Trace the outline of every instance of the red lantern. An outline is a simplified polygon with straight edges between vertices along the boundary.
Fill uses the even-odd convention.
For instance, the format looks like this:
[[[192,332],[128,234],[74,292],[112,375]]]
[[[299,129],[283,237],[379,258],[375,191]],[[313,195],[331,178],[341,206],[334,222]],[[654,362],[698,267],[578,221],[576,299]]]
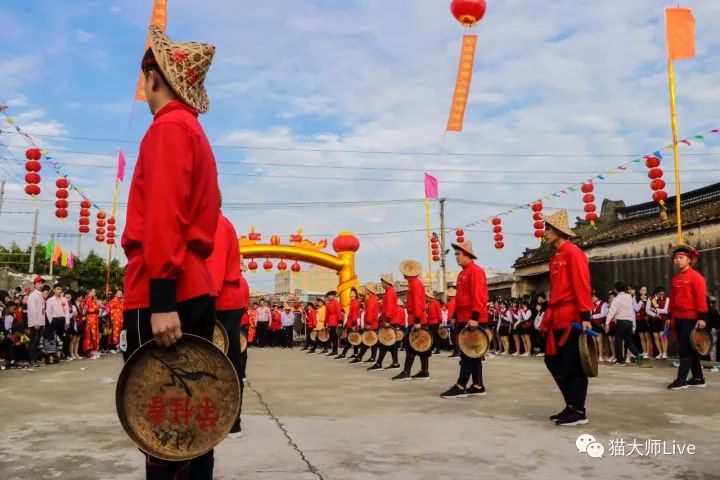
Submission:
[[[80,212],[80,216],[83,217],[90,217],[90,210],[86,208],[81,208]]]
[[[439,247],[438,247],[435,245],[434,244],[431,250],[433,255],[438,254],[439,254]]]
[[[504,248],[504,242],[500,241],[496,242],[495,243],[495,248],[499,250],[503,248]]]
[[[116,230],[116,226],[113,224],[109,224],[107,227],[107,231],[110,232],[115,232]]]
[[[38,185],[34,184],[30,184],[25,186],[24,190],[26,194],[33,196],[39,195],[41,191],[40,187]]]
[[[591,222],[589,223],[593,224],[598,221],[598,217],[597,213],[592,212],[590,213],[586,213],[585,217],[586,221]]]
[[[347,233],[342,233],[332,241],[332,246],[335,252],[347,252],[349,251],[354,252],[358,251],[360,247],[360,243],[358,239],[351,234]]]
[[[56,191],[56,198],[60,199],[64,199],[68,198],[69,194],[68,190],[64,189],[59,189],[57,190]]]
[[[291,270],[294,273],[299,273],[301,270],[301,266],[297,261],[292,265]]]
[[[251,260],[248,264],[248,269],[253,273],[255,273],[258,267],[258,263],[254,260]]]
[[[96,235],[96,241],[99,242],[104,242],[105,240],[105,239],[104,235]]]
[[[40,160],[41,156],[42,156],[41,151],[39,148],[34,147],[26,150],[26,158],[29,160],[36,160],[34,161]]]
[[[450,10],[454,18],[465,27],[472,27],[484,17],[486,10],[486,4],[485,0],[452,0],[450,6]]]
[[[89,233],[89,227],[86,225],[80,225],[79,227],[79,231],[81,234],[85,234]]]
[[[504,238],[502,234],[499,233],[494,235],[494,240],[497,242],[499,242],[503,240]]]
[[[25,180],[27,184],[39,184],[41,180],[41,179],[40,175],[35,172],[30,171],[32,172],[28,172],[25,176]]]
[[[285,260],[281,260],[278,264],[277,266],[279,271],[281,272],[285,272],[287,269],[287,264],[283,261]]]
[[[438,242],[438,238],[436,236],[432,236],[430,240],[432,244],[437,244]]]
[[[108,238],[107,240],[107,244],[110,245],[114,245],[115,241],[114,238]]]
[[[115,236],[115,232],[113,231],[108,230],[106,236],[109,238],[114,238]]]
[[[69,185],[69,181],[65,178],[60,178],[56,180],[56,187],[62,189],[67,189]]]
[[[502,231],[502,226],[498,225],[497,225],[493,227],[493,233],[501,233]]]
[[[272,235],[271,238],[271,244],[274,245],[279,245],[281,241],[281,240],[279,235]]]
[[[536,230],[540,230],[544,229],[544,222],[542,221],[536,221],[533,226]]]
[[[99,235],[104,235],[105,233],[105,229],[103,228],[96,228],[96,234]]]
[[[500,218],[496,217],[492,219],[492,225],[498,226],[501,225],[502,222]]]
[[[582,185],[581,188],[582,193],[586,194],[591,193],[594,191],[594,186],[591,182],[587,182]]]
[[[649,178],[654,180],[662,177],[664,173],[662,169],[658,168],[653,168],[649,170],[648,175]]]
[[[533,220],[536,221],[541,221],[543,220],[543,216],[542,213],[537,212],[533,214]]]
[[[462,243],[465,242],[465,238],[461,236],[459,237],[457,237],[456,240],[458,243]]]
[[[653,191],[663,190],[666,186],[665,181],[660,178],[658,178],[651,181],[650,186]]]
[[[464,230],[460,229],[459,229],[455,231],[457,237],[461,237],[464,236]]]
[[[660,166],[660,159],[654,156],[647,156],[646,159],[645,164],[648,169],[650,169],[655,168]]]
[[[106,217],[106,215],[104,211],[99,211],[97,214],[97,218],[101,220],[105,219]]]
[[[583,196],[583,202],[586,203],[592,203],[595,201],[595,197],[593,194],[589,193]]]
[[[58,208],[55,213],[56,217],[62,219],[67,218],[68,214],[68,212],[66,209]]]
[[[84,209],[90,209],[91,207],[91,202],[85,199],[83,199],[80,203],[81,208]],[[89,216],[89,210],[87,216]],[[82,210],[81,211],[82,213]]]
[[[99,227],[105,227],[106,223],[105,220],[99,219],[101,220],[97,220],[96,225]]]
[[[536,213],[542,212],[543,206],[544,205],[540,202],[537,202],[532,205],[532,211]]]
[[[668,193],[663,190],[659,190],[654,192],[652,197],[655,202],[661,203],[665,202],[668,198]]]
[[[432,260],[435,262],[439,262],[440,260],[440,256],[436,255],[433,255]]]
[[[37,172],[41,171],[42,166],[40,162],[36,161],[27,161],[25,165],[26,171],[31,172]]]
[[[111,216],[107,220],[108,225],[114,225],[116,222],[115,218]]]
[[[544,238],[544,230],[540,229],[536,230],[535,229],[534,236],[539,239],[540,239]]]
[[[79,224],[82,225],[86,225],[86,226],[90,224],[90,222],[89,218],[83,217],[82,216],[79,220]]]
[[[57,209],[67,209],[69,205],[68,201],[64,199],[60,199],[55,202],[55,205]]]
[[[596,206],[593,204],[586,204],[584,208],[584,211],[587,213],[591,213],[596,211]]]
[[[268,259],[263,263],[263,267],[266,272],[270,272],[272,270],[273,266],[272,262]]]

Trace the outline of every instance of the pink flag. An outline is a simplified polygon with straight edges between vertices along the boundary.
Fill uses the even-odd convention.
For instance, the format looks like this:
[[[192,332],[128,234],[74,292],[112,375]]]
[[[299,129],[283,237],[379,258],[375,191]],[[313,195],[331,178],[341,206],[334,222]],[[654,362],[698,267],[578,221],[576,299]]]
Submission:
[[[126,162],[125,157],[121,149],[119,149],[118,152],[118,162],[117,173],[116,177],[118,181],[124,181],[125,171]]]
[[[72,252],[70,252],[68,257],[67,266],[69,269],[73,269],[74,267],[74,256]]]
[[[437,199],[439,195],[438,188],[438,180],[433,176],[425,173],[425,198],[430,199]]]

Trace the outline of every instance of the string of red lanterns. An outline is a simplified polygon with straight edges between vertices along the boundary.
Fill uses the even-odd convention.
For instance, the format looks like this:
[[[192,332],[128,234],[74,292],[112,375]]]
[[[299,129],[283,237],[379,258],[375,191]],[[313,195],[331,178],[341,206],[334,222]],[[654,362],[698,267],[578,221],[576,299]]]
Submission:
[[[58,178],[55,183],[57,188],[56,193],[56,199],[55,205],[56,207],[55,216],[60,219],[64,219],[68,217],[68,211],[67,209],[69,204],[67,199],[69,195],[67,188],[69,185],[69,181],[65,178]]]
[[[97,212],[96,231],[96,241],[100,243],[105,242],[105,230],[106,220],[105,222],[106,214],[102,211]]]
[[[493,226],[493,229],[495,245],[494,245],[497,250],[500,250],[504,248],[504,237],[502,233],[503,230],[502,225],[502,220],[498,217],[494,217],[491,222]]]
[[[595,204],[594,185],[590,180],[581,186],[581,190],[583,194],[583,198],[585,215],[585,219],[594,227],[599,218],[597,212],[596,213],[597,208]]]
[[[430,239],[431,247],[432,258],[433,262],[439,262],[441,257],[440,258],[439,244],[439,240],[437,234],[434,233],[431,237]]]
[[[79,231],[81,234],[85,234],[89,233],[90,229],[90,221],[91,211],[90,213],[91,202],[84,198],[80,203],[81,208],[79,213],[80,217],[79,220]]]
[[[666,201],[668,197],[667,193],[664,189],[666,185],[663,179],[664,172],[660,167],[661,159],[654,155],[649,155],[645,157],[645,166],[649,169],[648,176],[651,181],[650,183],[650,187],[653,191],[652,200],[664,207]]]
[[[114,217],[110,216],[107,220],[107,232],[106,236],[107,238],[106,243],[109,245],[115,245],[115,238],[116,224],[115,226],[116,221]]]
[[[33,197],[39,195],[41,191],[39,184],[41,180],[39,173],[42,167],[41,163],[39,161],[42,155],[40,149],[32,147],[26,150],[26,155],[27,161],[25,165],[26,173],[25,177],[26,185],[24,189],[25,193]]]
[[[532,205],[533,217],[534,234],[535,238],[542,239],[544,238],[544,224],[542,210],[543,210],[543,206],[542,202],[537,202]]]

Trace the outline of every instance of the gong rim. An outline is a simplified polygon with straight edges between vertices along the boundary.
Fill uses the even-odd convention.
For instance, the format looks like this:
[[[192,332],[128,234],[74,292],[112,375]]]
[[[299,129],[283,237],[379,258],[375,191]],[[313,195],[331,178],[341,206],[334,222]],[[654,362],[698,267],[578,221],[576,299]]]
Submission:
[[[217,320],[216,320],[213,332],[213,339],[212,343],[217,347],[225,354],[227,354],[229,347],[229,337],[227,332],[223,325]]]
[[[486,330],[480,327],[465,327],[458,333],[458,347],[465,356],[476,359],[485,356],[489,348],[490,340]],[[476,332],[480,334],[480,337],[484,339],[481,346],[469,345],[470,337]]]
[[[690,335],[690,342],[691,346],[696,353],[701,356],[705,356],[709,354],[712,350],[712,338],[709,332],[705,329],[693,328]],[[701,339],[697,337],[704,337]]]
[[[433,345],[433,337],[431,332],[425,327],[422,327],[418,329],[412,329],[409,334],[409,338],[408,342],[413,349],[419,353],[424,353],[432,349]],[[417,348],[416,346],[420,340],[420,336],[426,337],[423,343],[426,347]]]
[[[599,373],[599,367],[597,347],[593,338],[586,334],[582,333],[578,337],[581,364],[583,371],[587,377],[592,378],[597,377]]]
[[[240,352],[243,353],[247,350],[248,342],[247,337],[243,331],[239,332]]]
[[[383,346],[390,347],[394,345],[394,344],[398,342],[397,333],[396,329],[392,327],[382,327],[378,335],[378,340]],[[390,336],[392,336],[392,340],[390,340]],[[385,333],[389,331],[392,333]],[[384,332],[385,336],[382,336]],[[384,337],[387,336],[387,338]]]
[[[378,337],[377,333],[373,330],[367,330],[362,333],[362,342],[364,346],[371,347],[378,343]]]
[[[353,346],[359,346],[362,342],[362,336],[359,332],[353,331],[348,333],[347,337],[348,343]]]

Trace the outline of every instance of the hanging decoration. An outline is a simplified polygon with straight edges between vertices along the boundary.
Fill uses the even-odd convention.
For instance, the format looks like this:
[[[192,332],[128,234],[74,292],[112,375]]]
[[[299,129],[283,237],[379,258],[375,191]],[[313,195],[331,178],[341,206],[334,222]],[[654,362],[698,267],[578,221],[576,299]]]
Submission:
[[[494,245],[497,250],[500,250],[504,248],[504,237],[502,233],[503,230],[502,225],[502,221],[500,217],[496,217],[492,219],[493,230],[495,245]]]
[[[26,157],[28,160],[25,165],[26,170],[25,181],[26,181],[25,192],[32,197],[39,195],[41,191],[39,184],[41,180],[41,178],[38,172],[40,171],[42,166],[39,161],[41,157],[41,153],[40,149],[34,147],[26,150]]]
[[[465,234],[464,230],[460,229],[457,229],[455,233],[456,235],[456,241],[457,243],[461,243],[465,241],[464,234]]]
[[[288,269],[287,263],[283,260],[281,259],[277,266],[278,270],[278,271],[283,272],[287,271],[287,267]]]
[[[543,206],[542,202],[538,201],[532,205],[534,234],[535,238],[542,240],[544,237],[544,224],[542,210],[543,210]]]
[[[273,268],[273,264],[269,259],[265,259],[267,260],[263,263],[263,267],[266,272],[271,272]]]
[[[251,273],[256,273],[258,268],[258,264],[254,259],[250,259],[252,260],[248,263],[248,268]]]
[[[660,216],[663,221],[667,220],[667,208],[665,203],[668,198],[668,194],[665,190],[666,183],[663,179],[664,171],[660,168],[661,164],[662,156],[659,152],[645,157],[645,165],[648,169],[648,177],[650,180],[650,187],[653,191],[652,200],[660,205]]]
[[[56,193],[56,197],[57,199],[55,203],[56,209],[55,216],[60,219],[64,219],[68,217],[68,211],[67,209],[69,204],[67,199],[69,195],[67,188],[69,184],[68,179],[64,178],[58,178],[55,183],[57,188]]]
[[[96,224],[96,241],[101,243],[105,241],[105,228],[104,228],[106,224],[105,220],[106,216],[105,212],[101,210],[96,215],[97,219]]]
[[[583,194],[583,199],[585,215],[585,220],[590,223],[591,226],[595,227],[595,224],[598,220],[598,215],[596,211],[597,209],[595,204],[594,185],[591,180],[581,186],[581,190]]]
[[[298,274],[301,270],[301,265],[297,262],[299,261],[295,261],[291,267],[291,270],[293,274]]]
[[[80,202],[80,209],[79,216],[80,214],[79,223],[79,231],[81,234],[85,234],[89,233],[90,229],[90,219],[91,211],[90,213],[91,202],[85,199]]]
[[[107,228],[106,226],[107,231],[106,238],[107,238],[106,243],[109,245],[114,245],[115,243],[116,219],[111,215],[107,220]]]
[[[440,258],[439,241],[437,233],[433,233],[430,239],[431,246],[431,250],[432,258],[433,262],[439,262],[441,257]]]

